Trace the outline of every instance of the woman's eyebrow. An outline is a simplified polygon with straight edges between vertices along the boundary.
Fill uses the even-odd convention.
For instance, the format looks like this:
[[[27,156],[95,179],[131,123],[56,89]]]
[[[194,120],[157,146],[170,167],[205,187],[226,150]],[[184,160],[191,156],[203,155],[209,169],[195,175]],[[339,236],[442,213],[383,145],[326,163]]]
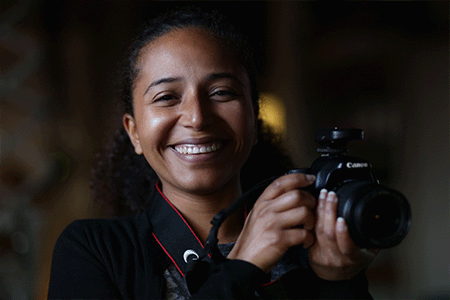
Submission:
[[[181,81],[181,77],[165,77],[167,78],[162,78],[154,81],[148,86],[143,95],[146,95],[149,90],[153,87],[163,83],[170,83],[174,82]]]
[[[238,84],[243,85],[244,85],[242,81],[238,79],[239,78],[233,75],[233,74],[225,72],[221,72],[223,73],[213,73],[209,75],[208,75],[207,79],[210,80],[212,80],[224,78],[228,78],[233,80],[237,82]]]

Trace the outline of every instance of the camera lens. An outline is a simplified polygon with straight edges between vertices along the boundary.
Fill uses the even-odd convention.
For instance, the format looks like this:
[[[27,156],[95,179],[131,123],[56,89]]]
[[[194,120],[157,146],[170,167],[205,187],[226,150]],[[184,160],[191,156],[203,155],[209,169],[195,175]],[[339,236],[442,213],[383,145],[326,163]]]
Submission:
[[[351,237],[358,246],[365,248],[387,248],[392,247],[400,243],[409,231],[411,218],[411,213],[409,205],[406,199],[403,195],[396,191],[372,182],[350,181],[342,186],[337,192],[339,198],[338,209],[338,215],[344,217],[347,223]]]
[[[363,209],[362,218],[364,227],[361,231],[365,232],[374,239],[379,239],[385,237],[394,235],[401,221],[401,211],[399,207],[395,205],[395,199],[390,195],[378,195],[370,199]]]

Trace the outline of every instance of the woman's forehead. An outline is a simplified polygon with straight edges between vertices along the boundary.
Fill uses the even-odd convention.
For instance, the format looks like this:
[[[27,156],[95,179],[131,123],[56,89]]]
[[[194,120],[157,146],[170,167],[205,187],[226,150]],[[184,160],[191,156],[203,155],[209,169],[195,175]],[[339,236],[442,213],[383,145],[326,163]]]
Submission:
[[[233,52],[228,50],[221,44],[219,39],[206,29],[194,27],[175,29],[159,37],[144,47],[139,59],[138,64],[140,70],[146,73],[150,72],[155,73],[167,72],[176,73],[186,69],[188,66],[215,69],[222,71],[226,70],[230,72],[242,73],[243,67]]]

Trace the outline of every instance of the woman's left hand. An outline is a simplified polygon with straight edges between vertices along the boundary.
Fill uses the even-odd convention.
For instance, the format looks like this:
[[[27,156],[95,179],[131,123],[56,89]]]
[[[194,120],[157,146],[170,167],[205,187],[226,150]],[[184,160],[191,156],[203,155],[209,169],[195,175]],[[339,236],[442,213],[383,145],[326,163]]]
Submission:
[[[316,238],[316,242],[309,250],[309,258],[311,266],[315,273],[324,280],[347,280],[352,278],[364,269],[368,267],[380,250],[378,249],[363,249],[357,246],[352,240],[349,234],[347,226],[343,218],[337,218],[337,197],[335,193],[322,190],[319,196],[316,212],[317,219],[315,228]]]

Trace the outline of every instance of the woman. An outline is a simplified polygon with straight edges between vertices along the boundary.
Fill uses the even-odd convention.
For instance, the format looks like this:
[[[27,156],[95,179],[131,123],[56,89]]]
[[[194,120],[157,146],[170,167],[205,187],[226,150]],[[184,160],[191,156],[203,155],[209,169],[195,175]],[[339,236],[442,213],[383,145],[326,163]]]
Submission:
[[[106,220],[86,220],[73,222],[63,233],[55,246],[48,298],[168,298],[172,299],[197,298],[241,298],[281,296],[278,284],[269,282],[285,274],[280,281],[286,297],[329,298],[368,298],[367,285],[363,272],[375,256],[356,247],[349,237],[344,221],[336,218],[336,194],[322,190],[317,203],[311,195],[301,189],[313,183],[314,175],[292,174],[279,177],[260,195],[249,212],[242,208],[225,220],[218,232],[219,248],[227,258],[209,269],[200,271],[195,283],[188,285],[185,280],[188,261],[200,253],[211,227],[210,222],[219,211],[229,206],[242,195],[243,183],[260,176],[258,169],[245,171],[244,163],[257,164],[270,171],[270,166],[257,153],[266,142],[258,117],[258,98],[250,54],[245,42],[221,16],[197,11],[183,10],[160,17],[148,25],[132,48],[128,70],[125,75],[123,126],[130,141],[119,134],[118,141],[127,142],[136,154],[124,155],[121,171],[114,170],[112,177],[121,182],[118,187],[103,199],[118,208],[116,199],[126,200],[121,209],[143,212],[135,216]],[[133,168],[131,164],[141,164],[139,169]],[[96,177],[101,179],[104,172],[98,172]],[[102,162],[102,171],[109,168]]]

